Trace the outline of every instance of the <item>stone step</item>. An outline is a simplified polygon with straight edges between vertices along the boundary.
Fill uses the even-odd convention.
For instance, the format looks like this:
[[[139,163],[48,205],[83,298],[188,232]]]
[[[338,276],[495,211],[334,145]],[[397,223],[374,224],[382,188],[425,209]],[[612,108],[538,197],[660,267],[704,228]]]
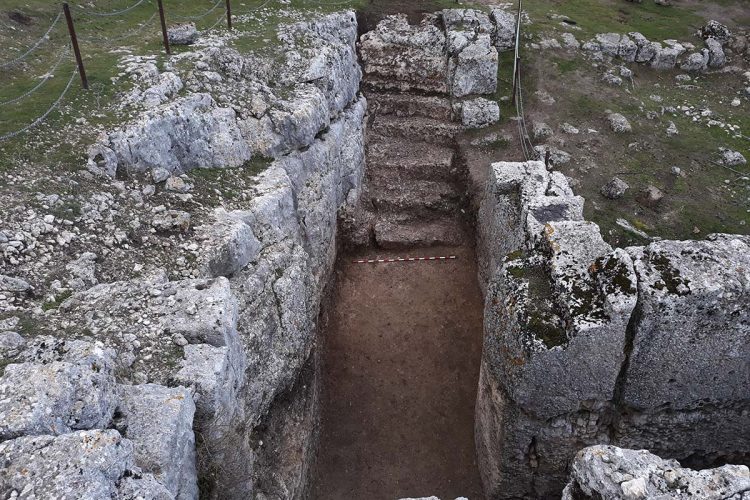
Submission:
[[[401,138],[373,136],[368,138],[367,159],[367,169],[371,178],[382,176],[389,176],[403,180],[448,180],[455,179],[458,173],[453,164],[454,152],[451,148],[420,141],[411,141]]]
[[[397,137],[444,145],[452,143],[456,136],[464,129],[458,124],[432,118],[418,117],[400,117],[393,115],[386,115],[382,116],[376,116],[370,127],[371,132],[378,135],[390,137]]]
[[[374,92],[368,92],[365,94],[368,104],[368,109],[371,114],[382,115],[394,115],[400,117],[406,117],[415,116],[450,121],[453,119],[452,107],[450,99],[446,97],[414,95],[416,94]]]
[[[454,217],[425,221],[396,221],[385,218],[377,221],[374,227],[375,239],[378,247],[385,249],[404,249],[420,247],[426,247],[442,245],[447,246],[458,246],[466,243],[468,238],[459,219]]]
[[[430,220],[442,215],[458,213],[462,197],[462,193],[452,184],[441,181],[427,181],[423,180],[404,183],[390,179],[378,179],[370,184],[369,191],[372,204],[378,212],[398,213],[413,219],[421,218]]]

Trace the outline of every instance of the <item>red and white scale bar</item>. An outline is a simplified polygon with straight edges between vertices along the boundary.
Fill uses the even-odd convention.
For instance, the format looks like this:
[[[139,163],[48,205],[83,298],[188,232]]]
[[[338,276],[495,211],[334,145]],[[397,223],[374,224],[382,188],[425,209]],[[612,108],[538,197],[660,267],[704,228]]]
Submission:
[[[413,257],[397,257],[391,258],[369,259],[364,259],[354,260],[353,263],[358,264],[390,263],[425,261],[436,261],[453,260],[457,259],[457,255],[449,255],[445,256],[435,256]]]

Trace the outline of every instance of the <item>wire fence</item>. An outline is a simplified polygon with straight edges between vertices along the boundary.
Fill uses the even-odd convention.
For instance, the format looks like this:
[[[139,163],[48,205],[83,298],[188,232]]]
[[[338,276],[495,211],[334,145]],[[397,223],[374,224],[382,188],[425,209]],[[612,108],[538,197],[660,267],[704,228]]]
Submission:
[[[119,42],[136,37],[153,24],[160,12],[164,13],[162,1],[149,18],[118,36],[106,35],[107,29],[102,29],[99,21],[92,25],[93,20],[112,19],[112,22],[120,23],[129,19],[123,18],[140,7],[156,7],[154,0],[138,0],[123,9],[103,12],[87,8],[76,9],[75,15],[81,18],[81,25],[86,27],[82,36],[78,36],[72,15],[66,4],[58,11],[51,23],[46,29],[43,35],[34,41],[16,57],[5,61],[0,60],[0,69],[11,69],[22,68],[27,69],[39,63],[39,59],[27,59],[49,40],[63,17],[67,18],[70,41],[59,54],[52,65],[38,80],[32,87],[16,96],[0,100],[0,108],[18,105],[40,91],[55,78],[59,69],[64,62],[71,60],[71,46],[73,47],[78,67],[72,73],[60,94],[56,95],[50,107],[22,128],[0,135],[0,142],[16,137],[36,127],[46,120],[53,111],[58,108],[69,92],[77,74],[84,78],[83,62],[77,42],[105,45]],[[206,11],[190,16],[169,15],[169,18],[177,22],[196,22],[206,20],[211,25],[205,30],[213,30],[223,21],[227,20],[226,7],[220,8],[227,0],[217,0]],[[237,14],[242,15],[265,7],[272,0],[266,0],[260,5]],[[167,45],[166,23],[163,32],[165,48]],[[208,16],[222,13],[216,21]],[[87,82],[83,80],[83,87],[87,88]],[[101,31],[97,32],[90,31],[97,28]]]
[[[70,41],[60,53],[51,68],[45,72],[31,88],[16,96],[0,102],[0,108],[19,104],[43,89],[56,75],[58,70],[64,62],[71,60],[71,46],[76,57],[77,67],[72,73],[67,83],[49,108],[32,121],[20,129],[0,135],[0,142],[13,138],[39,125],[58,107],[70,90],[77,73],[82,79],[83,88],[87,88],[88,84],[85,76],[84,61],[80,54],[78,42],[106,45],[133,38],[139,35],[150,26],[160,13],[165,19],[162,0],[138,0],[123,9],[103,12],[88,8],[78,8],[75,15],[83,17],[87,33],[77,34],[72,14],[66,3],[58,12],[42,36],[29,45],[19,56],[6,61],[0,61],[0,69],[21,67],[21,63],[25,61],[44,44],[49,41],[61,18],[66,17]],[[193,15],[169,15],[168,18],[179,23],[188,22],[206,22],[213,23],[204,30],[209,31],[226,21],[231,28],[231,16],[243,16],[250,15],[267,6],[273,0],[264,0],[258,5],[228,14],[229,0],[216,0],[206,11]],[[110,36],[103,33],[91,33],[90,29],[95,27],[86,23],[85,19],[100,20],[111,19],[119,24],[123,21],[122,17],[141,7],[150,6],[157,9],[150,17],[118,36]],[[355,0],[310,0],[313,4],[321,6],[336,6],[348,4]],[[162,21],[163,42],[169,54],[166,22]],[[221,13],[216,21],[212,21],[210,16],[217,14]]]
[[[73,71],[67,84],[60,95],[53,103],[50,108],[32,122],[21,129],[13,132],[7,133],[4,135],[0,136],[0,141],[8,140],[21,134],[35,127],[44,121],[54,109],[56,109],[67,93],[70,89],[78,71],[76,67]]]
[[[26,58],[40,46],[49,39],[50,34],[57,24],[62,16],[62,11],[60,11],[52,23],[43,36],[39,39],[25,52],[21,55],[9,61],[4,62],[0,62],[0,68],[4,68],[12,66],[17,64]]]
[[[523,92],[520,47],[522,20],[522,0],[519,0],[516,22],[515,48],[513,74],[513,94],[512,98],[516,108],[516,118],[518,129],[521,148],[526,161],[539,159],[540,155],[535,149],[531,139],[525,119],[525,114],[523,104]]]

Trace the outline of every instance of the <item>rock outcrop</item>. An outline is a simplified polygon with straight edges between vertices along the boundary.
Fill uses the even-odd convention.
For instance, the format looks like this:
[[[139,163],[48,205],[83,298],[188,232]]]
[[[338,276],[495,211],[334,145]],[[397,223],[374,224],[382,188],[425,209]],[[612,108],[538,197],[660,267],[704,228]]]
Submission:
[[[195,168],[239,167],[260,155],[270,158],[243,194],[240,208],[188,213],[155,212],[154,232],[181,232],[198,243],[190,279],[169,280],[165,273],[97,285],[83,266],[91,260],[88,256],[70,269],[82,283],[79,289],[46,316],[39,330],[55,335],[30,338],[3,333],[0,387],[0,447],[14,466],[0,474],[0,496],[28,490],[39,496],[87,498],[199,498],[205,498],[302,497],[317,440],[319,367],[314,349],[320,307],[336,254],[337,211],[358,201],[364,170],[364,126],[367,101],[359,94],[360,72],[355,45],[357,28],[354,12],[340,12],[280,28],[279,39],[285,46],[285,64],[274,64],[271,74],[262,74],[263,63],[225,47],[209,45],[179,56],[192,70],[177,76],[189,91],[186,96],[165,95],[165,102],[153,106],[142,103],[143,112],[131,122],[102,136],[91,150],[89,170],[108,176],[149,174],[180,196],[194,188],[169,179]],[[51,452],[42,458],[32,452],[40,446],[87,447],[93,438],[102,441],[91,464],[85,455]],[[305,418],[305,426],[290,423],[291,412]]]
[[[571,467],[571,478],[563,493],[562,500],[585,499],[638,499],[657,498],[686,499],[699,498],[709,500],[733,499],[740,500],[750,494],[750,472],[746,466],[726,465],[718,468],[698,471],[682,467],[676,460],[664,460],[644,450],[633,450],[601,445],[583,449],[576,456]]]
[[[645,247],[613,249],[604,242],[596,225],[582,220],[582,200],[573,196],[562,174],[548,173],[541,162],[493,164],[485,196],[479,211],[478,247],[481,285],[486,289],[485,338],[476,416],[476,440],[485,491],[492,498],[544,498],[561,494],[570,460],[585,445],[608,444],[647,449],[664,456],[678,457],[701,467],[720,461],[743,460],[750,456],[750,443],[741,430],[750,426],[748,406],[748,359],[750,280],[750,239],[744,236],[712,235],[705,241],[659,241]]]

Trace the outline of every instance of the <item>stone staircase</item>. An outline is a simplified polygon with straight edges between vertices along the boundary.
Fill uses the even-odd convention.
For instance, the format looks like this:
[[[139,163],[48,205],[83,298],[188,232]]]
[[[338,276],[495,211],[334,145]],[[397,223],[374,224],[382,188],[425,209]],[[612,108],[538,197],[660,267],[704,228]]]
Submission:
[[[458,165],[454,139],[464,129],[458,124],[453,122],[451,104],[448,98],[407,93],[371,92],[367,93],[370,115],[367,138],[367,157],[366,190],[363,202],[370,212],[369,220],[373,237],[369,241],[382,249],[405,249],[440,245],[457,246],[467,241],[463,212],[461,208],[465,201],[465,186],[462,169]]]

